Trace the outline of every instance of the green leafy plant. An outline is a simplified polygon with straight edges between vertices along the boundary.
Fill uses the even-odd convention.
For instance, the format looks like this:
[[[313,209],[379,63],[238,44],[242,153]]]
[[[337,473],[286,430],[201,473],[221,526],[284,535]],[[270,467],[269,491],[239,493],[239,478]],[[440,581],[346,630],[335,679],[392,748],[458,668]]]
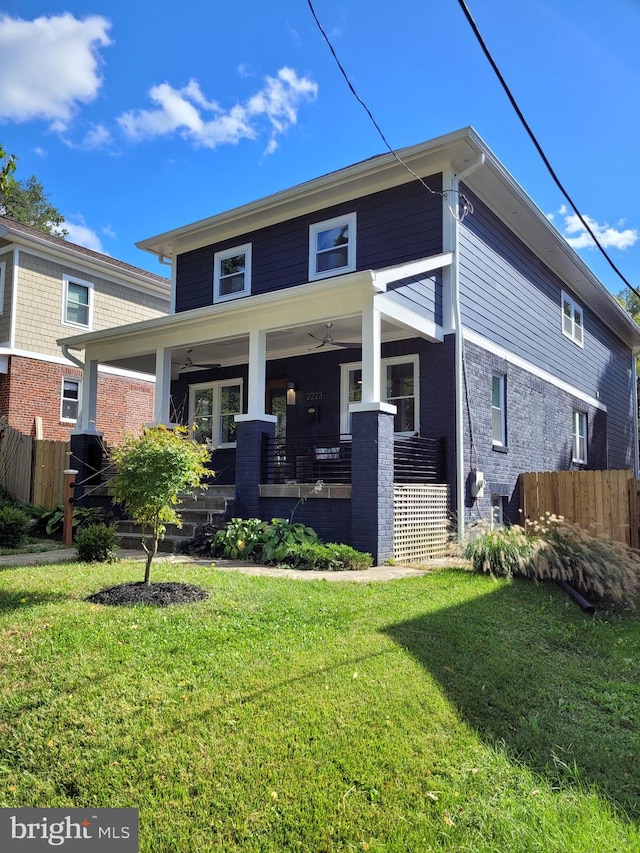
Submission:
[[[178,510],[180,494],[192,494],[193,490],[203,485],[203,478],[211,473],[206,466],[210,458],[210,451],[207,446],[189,440],[187,429],[180,427],[170,430],[161,425],[144,429],[141,436],[129,436],[122,445],[113,449],[112,457],[117,472],[112,482],[115,500],[124,505],[129,515],[143,528],[142,546],[147,556],[144,581],[149,586],[152,560],[157,552],[159,543],[165,532],[167,522],[181,527],[181,521]]]
[[[18,547],[22,542],[27,532],[30,520],[28,515],[24,511],[12,506],[0,507],[0,546],[4,547],[13,548]]]
[[[360,552],[347,545],[335,543],[292,545],[282,561],[285,565],[301,569],[330,571],[363,570],[370,567],[373,562],[371,554]]]
[[[114,562],[118,559],[117,554],[118,540],[115,527],[104,524],[96,524],[85,527],[79,531],[75,539],[75,544],[79,560],[85,562]]]
[[[64,508],[62,504],[58,504],[52,510],[46,510],[40,514],[38,524],[41,529],[42,527],[48,536],[57,537],[61,537],[63,531],[64,513]],[[93,524],[98,522],[102,512],[100,509],[77,506],[73,508],[72,519],[72,526],[74,529]]]
[[[300,523],[296,523],[280,518],[273,518],[269,524],[265,526],[262,536],[262,549],[261,560],[266,563],[275,563],[282,562],[291,549],[304,545],[316,545],[319,540],[315,530]]]
[[[463,549],[463,556],[470,560],[475,571],[487,573],[499,577],[511,577],[515,574],[523,573],[524,561],[534,555],[534,543],[521,527],[513,525],[488,529],[486,525],[478,525],[472,529],[470,538]]]
[[[231,559],[250,559],[255,549],[262,545],[262,536],[267,523],[259,519],[250,519],[232,518],[223,528],[215,532],[211,541],[211,552],[213,556],[224,557]]]

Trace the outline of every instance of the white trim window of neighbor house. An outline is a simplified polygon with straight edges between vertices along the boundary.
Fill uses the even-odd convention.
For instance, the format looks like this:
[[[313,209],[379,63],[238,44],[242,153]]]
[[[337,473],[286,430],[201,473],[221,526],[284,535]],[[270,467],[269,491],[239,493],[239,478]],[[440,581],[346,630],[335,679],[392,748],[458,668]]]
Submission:
[[[492,445],[498,447],[506,447],[506,408],[505,404],[506,396],[506,375],[494,372],[492,375],[492,403],[491,407],[492,417]]]
[[[309,231],[309,281],[316,280],[356,270],[356,213],[351,214],[312,224]]]
[[[583,309],[566,293],[562,290],[562,331],[563,335],[569,338],[580,347],[584,347],[584,336]]]
[[[60,420],[63,422],[75,423],[77,420],[81,404],[82,380],[63,377],[62,382],[61,405],[61,411]]]
[[[573,445],[572,462],[580,464],[587,464],[587,414],[582,411],[574,410],[573,415]]]
[[[397,409],[394,419],[394,433],[402,435],[412,435],[419,434],[419,401],[418,397],[419,379],[419,360],[417,355],[381,359],[381,383],[380,396],[382,401],[395,405]],[[351,433],[349,403],[360,402],[362,397],[362,374],[361,363],[341,364],[341,433],[347,435]]]
[[[234,416],[243,413],[243,379],[236,378],[210,383],[190,385],[190,400],[189,404],[190,422],[194,439],[200,442],[211,441],[214,448],[235,447],[237,427]]]
[[[78,326],[87,329],[91,329],[93,302],[93,283],[65,275],[63,279],[63,306],[62,323],[66,325]]]
[[[246,244],[217,252],[214,256],[214,302],[222,302],[251,294],[252,244]]]

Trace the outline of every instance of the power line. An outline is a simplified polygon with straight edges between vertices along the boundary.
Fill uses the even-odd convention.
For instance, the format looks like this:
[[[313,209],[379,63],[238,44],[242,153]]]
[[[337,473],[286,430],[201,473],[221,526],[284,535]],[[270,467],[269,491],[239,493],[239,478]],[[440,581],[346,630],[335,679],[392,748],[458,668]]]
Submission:
[[[329,48],[338,67],[352,94],[364,109],[386,147],[399,164],[404,168],[431,194],[441,196],[445,201],[453,217],[462,222],[466,215],[473,212],[473,206],[461,191],[451,189],[440,191],[434,190],[403,161],[390,144],[378,123],[367,105],[357,92],[339,58],[331,42],[316,13],[312,0],[307,0],[308,5],[316,24]],[[448,193],[457,193],[459,197],[459,205],[463,211],[458,214],[454,211],[447,196]]]
[[[536,137],[525,118],[488,48],[464,0],[457,0],[481,48],[497,77],[511,104],[554,182],[573,210],[589,235],[610,266],[627,287],[635,294],[640,297],[640,293],[627,279],[618,268],[600,242],[587,221],[580,212],[573,200],[555,172]]]

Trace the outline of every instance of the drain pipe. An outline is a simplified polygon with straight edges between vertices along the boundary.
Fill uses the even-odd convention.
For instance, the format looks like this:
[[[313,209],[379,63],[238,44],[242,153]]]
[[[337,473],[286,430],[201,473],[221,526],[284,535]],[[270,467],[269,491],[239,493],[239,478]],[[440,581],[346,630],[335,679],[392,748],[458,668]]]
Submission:
[[[64,356],[70,361],[78,367],[83,370],[85,366],[83,362],[75,356],[69,351],[68,345],[64,344],[61,344],[61,348]]]
[[[455,235],[452,267],[453,308],[455,328],[455,401],[456,421],[455,425],[456,439],[456,490],[457,498],[456,502],[458,541],[461,545],[464,539],[465,523],[464,428],[464,371],[463,367],[464,357],[464,347],[460,300],[459,275],[459,221],[454,217],[454,231]],[[480,153],[477,161],[458,174],[454,175],[453,184],[453,189],[458,191],[459,183],[484,165],[485,157],[484,153]]]

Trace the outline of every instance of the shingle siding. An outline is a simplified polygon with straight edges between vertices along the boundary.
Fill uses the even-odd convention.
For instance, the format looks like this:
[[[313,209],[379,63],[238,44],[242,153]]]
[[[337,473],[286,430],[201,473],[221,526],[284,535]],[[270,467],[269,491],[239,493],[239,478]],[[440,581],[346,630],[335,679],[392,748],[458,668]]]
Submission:
[[[321,210],[180,255],[177,264],[177,312],[210,305],[213,299],[213,257],[216,252],[248,243],[252,244],[252,265],[251,292],[255,295],[303,284],[308,281],[309,241],[309,225],[353,212],[357,212],[357,237],[356,252],[358,269],[377,269],[440,253],[442,249],[442,201],[440,196],[429,194],[417,181],[406,184]],[[441,189],[441,175],[433,175],[426,180],[435,191]]]

